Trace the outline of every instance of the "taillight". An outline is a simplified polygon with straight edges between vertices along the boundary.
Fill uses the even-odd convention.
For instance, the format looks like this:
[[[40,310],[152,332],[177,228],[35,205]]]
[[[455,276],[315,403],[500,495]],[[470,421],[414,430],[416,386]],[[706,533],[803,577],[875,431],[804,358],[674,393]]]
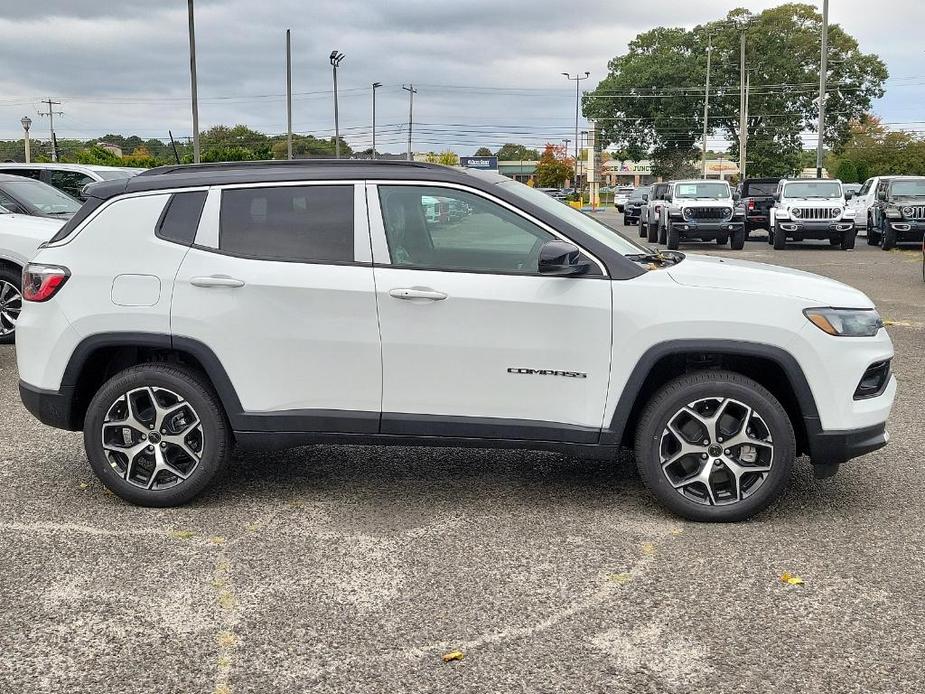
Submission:
[[[24,300],[34,302],[45,302],[52,298],[66,282],[70,276],[70,272],[67,268],[60,266],[29,263],[23,271],[22,296]]]
[[[755,209],[755,201],[753,200],[749,200],[748,203],[748,209],[752,210]]]

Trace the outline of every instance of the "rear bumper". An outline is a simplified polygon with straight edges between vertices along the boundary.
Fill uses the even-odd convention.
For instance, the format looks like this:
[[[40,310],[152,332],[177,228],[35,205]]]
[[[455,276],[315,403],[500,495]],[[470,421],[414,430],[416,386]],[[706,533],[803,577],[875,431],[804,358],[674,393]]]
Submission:
[[[19,386],[20,397],[26,409],[35,417],[44,424],[57,428],[75,431],[80,429],[80,423],[75,421],[74,412],[74,390],[72,386],[65,386],[59,391],[41,389],[20,381]]]
[[[836,431],[822,431],[817,418],[806,418],[806,425],[810,457],[814,465],[837,465],[882,448],[888,443],[889,437],[885,422],[875,425],[857,429]]]

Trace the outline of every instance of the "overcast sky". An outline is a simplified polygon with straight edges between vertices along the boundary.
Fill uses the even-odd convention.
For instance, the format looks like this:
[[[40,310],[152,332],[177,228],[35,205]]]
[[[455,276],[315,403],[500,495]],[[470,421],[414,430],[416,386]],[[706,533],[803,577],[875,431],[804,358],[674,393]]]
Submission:
[[[370,145],[370,82],[379,81],[377,149],[404,151],[409,102],[401,84],[415,83],[415,150],[451,148],[465,155],[484,143],[493,149],[507,140],[534,145],[574,137],[574,86],[559,73],[591,71],[590,88],[605,76],[607,60],[623,52],[632,37],[658,24],[690,26],[721,17],[738,5],[756,12],[781,2],[718,0],[387,0],[196,0],[196,22],[201,126],[241,123],[268,133],[285,133],[285,29],[293,29],[294,130],[326,137],[334,133],[329,54],[335,48],[346,54],[339,74],[341,131],[356,148]],[[19,118],[30,115],[35,136],[47,137],[48,119],[37,115],[48,96],[62,102],[55,124],[58,137],[90,138],[110,132],[165,138],[169,129],[180,138],[191,134],[186,0],[49,0],[16,3],[6,0],[0,23],[0,138],[19,138]],[[886,96],[874,106],[884,120],[906,129],[922,129],[925,50],[915,28],[925,26],[925,2],[915,0],[831,0],[831,18],[859,40],[863,51],[879,54],[891,72]]]

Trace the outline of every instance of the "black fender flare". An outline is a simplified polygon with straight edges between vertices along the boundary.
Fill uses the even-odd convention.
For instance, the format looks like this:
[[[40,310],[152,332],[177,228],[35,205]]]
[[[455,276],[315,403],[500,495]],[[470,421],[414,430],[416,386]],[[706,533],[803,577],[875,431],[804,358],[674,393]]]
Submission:
[[[649,348],[637,362],[621,393],[609,426],[603,429],[600,442],[606,445],[620,445],[622,441],[630,416],[636,406],[643,385],[654,367],[661,359],[674,355],[704,353],[762,358],[772,361],[782,369],[796,398],[807,432],[819,430],[819,416],[814,397],[802,368],[794,356],[780,347],[763,343],[726,339],[680,339],[659,343]]]

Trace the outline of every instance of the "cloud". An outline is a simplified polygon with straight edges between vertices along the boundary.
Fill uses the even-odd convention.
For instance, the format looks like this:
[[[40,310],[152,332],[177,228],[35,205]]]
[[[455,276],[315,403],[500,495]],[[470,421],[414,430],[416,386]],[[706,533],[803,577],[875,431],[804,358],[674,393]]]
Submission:
[[[605,75],[607,60],[624,50],[628,41],[660,20],[690,26],[717,18],[740,3],[729,0],[656,0],[641,2],[535,0],[528,2],[478,0],[196,0],[196,21],[201,125],[244,123],[271,133],[285,130],[284,34],[287,27],[293,30],[294,129],[326,136],[334,130],[329,53],[334,47],[347,54],[340,71],[342,132],[357,146],[369,144],[370,82],[386,84],[378,93],[379,144],[401,152],[406,135],[407,95],[401,84],[416,83],[415,114],[418,149],[436,149],[450,145],[463,153],[482,144],[495,147],[508,140],[537,144],[574,136],[574,88],[559,73],[591,70],[590,87]],[[111,132],[157,137],[190,135],[189,76],[186,2],[131,0],[109,3],[87,0],[45,0],[41,3],[11,3],[0,20],[0,61],[6,68],[0,79],[0,137],[19,138],[18,120],[27,113],[39,137],[48,123],[35,115],[47,95],[63,102],[56,127],[59,137],[89,138]],[[893,0],[894,12],[871,15],[862,0],[833,2],[832,19],[858,38],[864,51],[880,53],[895,76],[915,76],[921,50],[914,36],[896,25],[900,15],[905,26],[917,26],[925,20],[925,2]],[[887,121],[908,121],[916,116],[915,88],[899,81],[877,107]],[[754,12],[778,3],[756,0],[748,6]]]

